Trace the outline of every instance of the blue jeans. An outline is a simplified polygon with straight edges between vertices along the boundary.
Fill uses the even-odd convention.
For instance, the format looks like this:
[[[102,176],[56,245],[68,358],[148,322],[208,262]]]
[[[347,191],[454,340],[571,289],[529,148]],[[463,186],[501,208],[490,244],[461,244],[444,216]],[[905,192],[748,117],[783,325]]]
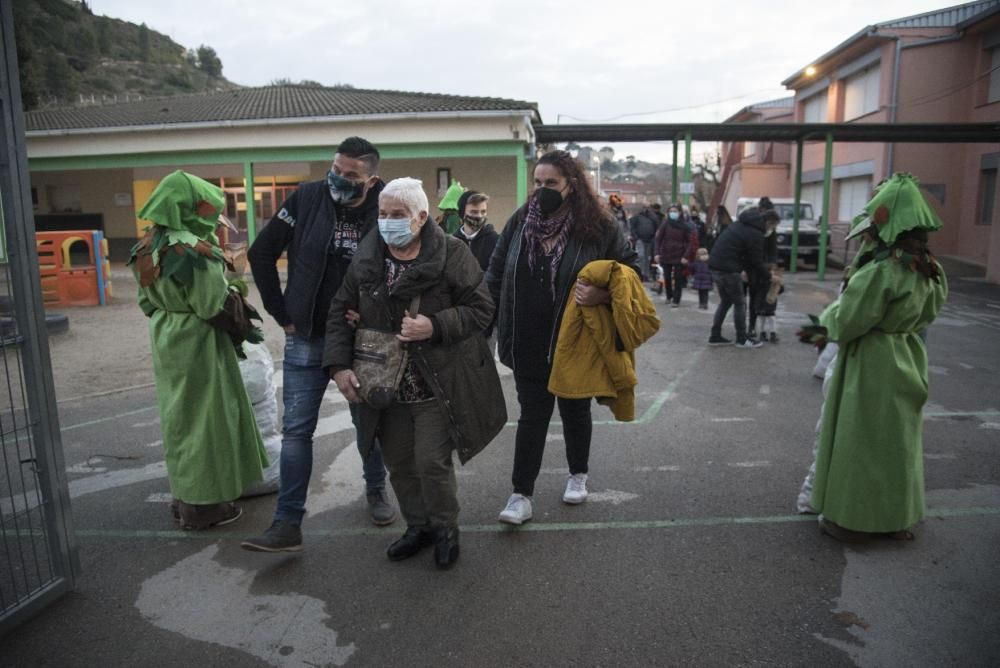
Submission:
[[[322,366],[324,339],[309,339],[296,334],[286,335],[283,365],[283,415],[279,494],[274,519],[300,524],[305,512],[305,503],[313,464],[313,435],[318,422],[319,412],[330,378]],[[377,440],[363,464],[363,474],[368,492],[384,488],[386,474],[380,446]],[[357,424],[356,408],[351,405],[352,420]]]

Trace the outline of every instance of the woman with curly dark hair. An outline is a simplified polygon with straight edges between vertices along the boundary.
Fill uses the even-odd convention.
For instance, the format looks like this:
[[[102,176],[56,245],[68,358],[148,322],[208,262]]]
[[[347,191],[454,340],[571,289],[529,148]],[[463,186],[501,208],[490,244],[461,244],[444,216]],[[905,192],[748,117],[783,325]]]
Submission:
[[[589,399],[556,398],[547,388],[560,323],[569,298],[584,307],[610,302],[609,291],[576,280],[581,269],[592,260],[618,260],[640,274],[636,253],[629,247],[612,214],[595,195],[582,165],[566,151],[552,151],[540,157],[533,173],[534,190],[527,202],[510,217],[493,252],[486,280],[497,307],[498,352],[501,362],[513,370],[521,413],[517,427],[512,478],[513,492],[498,520],[515,525],[531,519],[534,484],[541,466],[549,422],[557,402],[562,422],[570,475],[562,501],[571,505],[585,501],[592,422]]]

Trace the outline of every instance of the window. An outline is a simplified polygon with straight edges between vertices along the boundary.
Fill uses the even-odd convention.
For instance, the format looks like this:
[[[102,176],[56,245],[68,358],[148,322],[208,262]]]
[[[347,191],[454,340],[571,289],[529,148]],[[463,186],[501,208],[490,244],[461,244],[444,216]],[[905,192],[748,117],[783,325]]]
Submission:
[[[845,222],[851,222],[855,216],[861,213],[870,198],[870,189],[871,179],[867,177],[842,179],[837,182],[839,189],[838,210],[836,219]]]
[[[745,158],[754,155],[756,151],[756,142],[744,141],[743,144],[743,157]]]
[[[844,120],[847,121],[875,111],[879,110],[880,64],[877,64],[859,73],[845,79],[844,108]]]
[[[803,185],[801,192],[801,202],[810,204],[814,207],[815,215],[814,220],[818,221],[819,217],[822,212],[823,198],[823,183]]]
[[[989,86],[988,91],[987,102],[990,103],[1000,101],[1000,46],[992,49],[992,55],[990,63]]]
[[[827,114],[828,98],[827,91],[826,90],[808,98],[803,102],[803,122],[808,123],[821,123],[827,121]]]
[[[980,193],[978,204],[978,214],[976,218],[977,225],[991,225],[992,223],[996,194],[998,169],[995,168],[981,170]]]

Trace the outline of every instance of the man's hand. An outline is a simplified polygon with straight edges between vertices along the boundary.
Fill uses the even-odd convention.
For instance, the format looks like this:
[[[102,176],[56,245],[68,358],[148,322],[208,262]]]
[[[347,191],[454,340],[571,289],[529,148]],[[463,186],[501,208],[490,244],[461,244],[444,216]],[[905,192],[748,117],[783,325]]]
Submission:
[[[289,324],[282,327],[287,336],[288,335],[294,334],[296,331],[294,324]]]
[[[740,276],[743,283],[748,283],[749,279],[746,271],[742,271],[741,273],[740,271]]]
[[[658,255],[654,255],[654,261],[656,264],[660,264],[660,255],[656,254]]]
[[[409,311],[407,310],[402,321],[401,332],[397,337],[399,341],[410,342],[429,340],[433,334],[433,324],[430,319],[419,313],[415,318],[410,316]]]
[[[361,398],[357,391],[360,387],[360,383],[352,369],[344,369],[333,374],[333,379],[338,389],[349,403],[361,403]]]
[[[610,303],[610,293],[608,290],[591,285],[579,279],[575,285],[575,300],[578,305],[583,306],[597,306],[595,305]]]

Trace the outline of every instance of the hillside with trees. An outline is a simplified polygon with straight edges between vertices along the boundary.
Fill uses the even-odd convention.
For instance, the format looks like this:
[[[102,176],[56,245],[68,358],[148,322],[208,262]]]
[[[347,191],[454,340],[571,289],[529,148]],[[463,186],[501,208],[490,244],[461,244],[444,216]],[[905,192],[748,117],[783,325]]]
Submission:
[[[139,25],[104,16],[95,16],[85,0],[14,0],[14,17],[23,105],[26,110],[42,107],[85,103],[99,103],[148,96],[160,96],[239,87],[224,78],[222,62],[212,47],[205,45],[189,50],[143,24]]]

